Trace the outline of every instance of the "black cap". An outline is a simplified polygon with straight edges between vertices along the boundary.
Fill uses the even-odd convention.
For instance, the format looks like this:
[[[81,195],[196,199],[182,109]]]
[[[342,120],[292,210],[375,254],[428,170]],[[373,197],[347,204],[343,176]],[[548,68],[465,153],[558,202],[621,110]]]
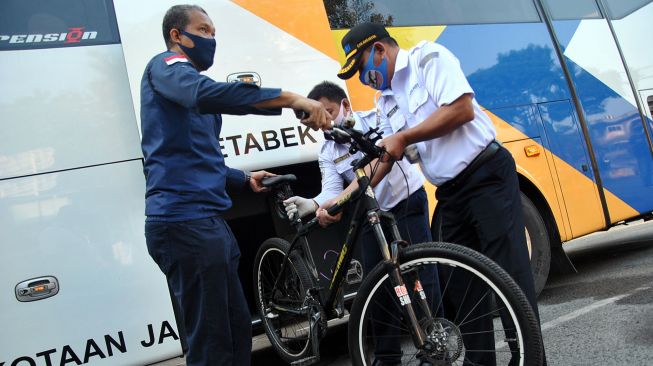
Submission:
[[[363,52],[372,44],[389,36],[389,34],[383,25],[376,23],[367,22],[361,23],[353,27],[344,37],[341,44],[346,56],[346,61],[338,73],[338,77],[345,80],[351,78],[356,72]]]

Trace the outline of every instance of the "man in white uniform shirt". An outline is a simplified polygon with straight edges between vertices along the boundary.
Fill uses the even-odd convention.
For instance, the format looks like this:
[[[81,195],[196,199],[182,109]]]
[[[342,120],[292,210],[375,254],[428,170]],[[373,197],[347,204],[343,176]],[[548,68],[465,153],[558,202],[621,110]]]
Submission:
[[[403,239],[415,243],[431,242],[427,196],[423,186],[425,179],[418,169],[409,163],[405,158],[397,162],[386,176],[375,185],[374,191],[381,210],[392,213],[395,217],[398,227]],[[349,145],[338,144],[326,134],[318,157],[322,178],[322,192],[312,199],[295,196],[288,199],[284,202],[289,217],[299,212],[300,217],[315,213],[319,208],[322,212],[320,223],[324,225],[340,219],[328,215],[324,210],[329,208],[344,191],[344,185],[351,191],[357,184],[351,162],[363,156],[360,152],[353,155],[349,154]],[[374,334],[376,339],[375,360],[373,365],[392,365],[399,364],[401,360],[401,349],[396,337],[391,336],[399,332],[400,326],[391,324],[397,317],[387,313],[387,309],[378,311],[378,318],[389,319],[384,325],[375,324]],[[334,83],[325,81],[313,87],[307,98],[321,102],[336,124],[341,123],[346,115],[351,113],[350,105],[344,90]],[[382,260],[381,253],[370,226],[366,223],[359,234],[358,245],[362,246],[361,250],[364,272],[368,273]],[[376,125],[376,114],[373,110],[365,112],[354,112],[355,128],[365,133]],[[420,274],[420,278],[429,297],[435,290],[439,295],[439,287],[436,270],[432,269],[427,273]],[[384,304],[391,304],[393,299],[388,299]]]
[[[402,50],[381,24],[361,23],[352,28],[341,41],[347,60],[337,75],[342,79],[348,79],[358,72],[360,82],[382,92],[377,106],[380,111],[380,125],[386,137],[380,142],[392,159],[400,159],[407,145],[415,144],[419,153],[422,171],[428,180],[438,187],[436,194],[438,205],[432,225],[432,235],[436,239],[465,245],[482,253],[494,260],[508,272],[521,287],[537,314],[537,305],[525,236],[518,181],[514,160],[508,151],[495,141],[496,133],[491,120],[480,108],[456,57],[447,49],[433,42],[423,41],[408,51]],[[477,330],[492,328],[492,318],[485,316],[462,327],[465,345],[467,349],[476,350],[495,349],[492,335],[474,335]],[[494,365],[496,361],[493,352],[466,352],[465,364]],[[483,305],[471,310],[483,314],[488,314],[489,301],[484,301]],[[471,288],[473,295],[482,297],[481,288]],[[450,309],[456,309],[460,299],[454,299]],[[458,289],[461,294],[467,292],[463,287]]]

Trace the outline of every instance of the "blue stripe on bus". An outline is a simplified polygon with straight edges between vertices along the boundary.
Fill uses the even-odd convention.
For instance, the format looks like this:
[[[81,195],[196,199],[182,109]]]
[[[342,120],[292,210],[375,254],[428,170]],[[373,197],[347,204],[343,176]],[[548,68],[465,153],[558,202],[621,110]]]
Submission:
[[[543,136],[545,146],[588,178],[593,180],[593,171],[581,167],[589,167],[589,158],[565,78],[548,32],[543,22],[522,24],[503,24],[448,26],[437,41],[452,51],[458,58],[480,104],[528,136],[533,137]],[[653,210],[653,166],[642,123],[636,108],[603,83],[571,61],[567,61],[585,112],[604,187],[642,214]],[[557,35],[563,47],[567,45],[577,28],[580,21],[556,22]]]

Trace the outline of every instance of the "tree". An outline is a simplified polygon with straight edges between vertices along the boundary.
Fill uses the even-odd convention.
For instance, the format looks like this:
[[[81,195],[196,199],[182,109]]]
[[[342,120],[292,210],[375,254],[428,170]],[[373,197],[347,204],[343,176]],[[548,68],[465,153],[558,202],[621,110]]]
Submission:
[[[375,5],[373,1],[369,0],[323,0],[331,28],[336,29],[350,28],[359,23],[366,22],[370,22],[379,23],[388,26],[392,25],[394,20],[392,15],[385,15],[375,10]]]

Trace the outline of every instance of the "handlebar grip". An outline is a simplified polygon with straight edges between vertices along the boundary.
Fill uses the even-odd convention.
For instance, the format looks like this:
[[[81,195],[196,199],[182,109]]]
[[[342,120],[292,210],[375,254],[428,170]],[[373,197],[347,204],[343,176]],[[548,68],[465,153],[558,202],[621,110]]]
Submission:
[[[303,110],[294,110],[294,111],[296,118],[302,120],[307,118],[311,115]]]
[[[327,213],[331,216],[338,214],[342,207],[342,206],[336,203],[328,209],[327,208]]]

